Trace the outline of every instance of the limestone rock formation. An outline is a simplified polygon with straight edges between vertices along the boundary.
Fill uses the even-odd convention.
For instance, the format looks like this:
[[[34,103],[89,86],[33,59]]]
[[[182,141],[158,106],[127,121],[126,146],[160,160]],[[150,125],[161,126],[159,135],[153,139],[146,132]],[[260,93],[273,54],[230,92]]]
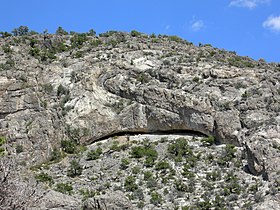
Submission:
[[[247,160],[248,176],[259,176],[279,189],[280,131],[280,64],[260,62],[206,45],[198,47],[177,37],[162,36],[154,37],[143,34],[132,36],[128,33],[118,32],[107,32],[98,37],[81,34],[69,35],[40,35],[0,38],[0,136],[5,137],[4,155],[16,158],[19,170],[23,173],[32,174],[31,168],[48,160],[54,161],[57,157],[62,158],[65,153],[76,153],[77,145],[89,146],[93,143],[104,140],[115,135],[155,133],[167,132],[172,133],[189,133],[215,137],[215,145],[231,144],[240,148]],[[69,195],[64,195],[52,190],[43,197],[41,209],[71,209],[80,208],[82,201]],[[115,195],[106,195],[98,201],[92,198],[84,202],[85,209],[131,209],[136,208],[126,198],[122,199]],[[106,200],[107,207],[102,207],[101,199]],[[63,179],[58,173],[56,179]]]

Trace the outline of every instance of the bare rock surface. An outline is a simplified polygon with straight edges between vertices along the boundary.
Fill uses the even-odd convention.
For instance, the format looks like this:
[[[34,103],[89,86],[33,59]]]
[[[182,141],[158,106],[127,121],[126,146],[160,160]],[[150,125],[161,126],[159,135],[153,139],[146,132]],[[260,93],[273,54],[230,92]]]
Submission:
[[[191,133],[198,136],[214,137],[217,148],[222,145],[235,145],[242,154],[242,170],[248,172],[241,176],[256,176],[266,186],[273,186],[272,200],[279,195],[280,175],[280,126],[280,68],[279,64],[255,61],[247,57],[240,57],[234,53],[204,45],[198,47],[177,37],[161,36],[155,37],[142,34],[134,35],[121,32],[107,32],[97,37],[80,34],[70,35],[40,35],[0,38],[0,135],[6,141],[1,146],[4,150],[4,155],[16,158],[18,167],[23,174],[33,176],[45,167],[49,167],[47,174],[51,171],[55,184],[60,182],[64,183],[67,178],[67,169],[72,159],[78,158],[84,167],[94,167],[86,164],[84,149],[115,136],[124,136],[124,140],[133,134],[184,133]],[[45,195],[42,208],[51,209],[72,209],[79,208],[83,205],[92,206],[84,209],[94,209],[105,200],[106,206],[99,209],[130,209],[141,208],[142,204],[148,209],[153,209],[162,204],[161,209],[193,204],[188,202],[172,198],[166,204],[150,203],[146,195],[157,197],[154,191],[148,193],[144,190],[143,203],[130,202],[134,196],[125,194],[123,200],[110,188],[98,200],[84,196],[88,199],[84,204],[80,196],[66,195],[53,191],[55,185],[48,185],[51,191]],[[68,181],[76,186],[75,190],[84,185],[89,177],[76,178]],[[262,209],[269,205],[266,199],[261,199],[257,209]],[[249,204],[254,207],[256,199]],[[45,181],[46,177],[36,177]],[[274,206],[280,205],[276,200]],[[237,197],[232,196],[232,201]],[[214,200],[208,201],[213,204]]]

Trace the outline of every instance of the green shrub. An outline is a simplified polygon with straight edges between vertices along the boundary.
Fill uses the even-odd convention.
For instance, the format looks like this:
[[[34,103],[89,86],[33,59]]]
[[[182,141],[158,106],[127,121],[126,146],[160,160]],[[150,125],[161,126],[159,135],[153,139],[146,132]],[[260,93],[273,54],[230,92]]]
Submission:
[[[187,163],[185,164],[184,165],[182,173],[183,176],[189,179],[196,177],[195,176],[194,171],[193,173],[190,169],[190,165]]]
[[[84,43],[88,40],[87,35],[88,34],[82,33],[77,33],[70,39],[72,47],[73,48],[81,48]]]
[[[130,154],[134,158],[139,158],[146,157],[145,162],[146,163],[144,163],[146,167],[152,167],[154,164],[158,156],[158,155],[157,151],[150,146],[148,145],[144,146],[141,146],[133,147]]]
[[[13,58],[8,58],[6,61],[5,65],[6,69],[10,69],[15,66],[15,61],[11,59]]]
[[[62,140],[61,142],[61,146],[63,151],[69,154],[73,154],[77,152],[77,146],[76,142],[75,142],[71,140]]]
[[[166,161],[161,161],[157,163],[155,167],[156,170],[165,170],[170,168],[170,166],[168,162]]]
[[[84,53],[83,51],[78,51],[74,54],[73,55],[74,58],[79,58],[83,57]]]
[[[207,199],[200,201],[196,202],[195,207],[196,205],[197,209],[211,209],[212,206],[209,199]]]
[[[0,156],[4,155],[5,151],[5,149],[1,147],[6,143],[6,139],[5,138],[0,136]]]
[[[49,175],[47,173],[41,172],[41,173],[36,175],[35,178],[37,180],[40,182],[48,183],[50,185],[54,184],[53,183],[53,178]]]
[[[193,154],[191,147],[188,144],[187,140],[184,138],[177,138],[175,142],[168,145],[168,151],[170,155],[176,162],[180,162],[182,161],[182,157],[187,156],[185,155]]]
[[[4,145],[6,143],[6,139],[5,138],[0,136],[0,147]]]
[[[71,195],[73,190],[73,188],[71,184],[67,183],[57,183],[55,189],[55,190],[64,194],[68,194]]]
[[[181,180],[176,180],[174,184],[175,185],[175,189],[181,192],[188,192],[188,186]]]
[[[185,41],[181,38],[177,36],[168,36],[168,38],[171,42],[172,41],[180,43],[184,43]]]
[[[43,84],[42,87],[44,92],[49,93],[51,93],[53,91],[53,87],[52,84]]]
[[[111,147],[110,146],[110,150],[117,151],[121,151],[121,146],[119,146],[119,142],[118,141],[114,141]]]
[[[233,57],[228,58],[228,63],[230,66],[234,66],[237,67],[242,68],[246,67],[251,68],[255,67],[255,64],[249,59],[245,57],[235,56]]]
[[[102,41],[98,39],[94,40],[93,39],[90,43],[90,44],[92,47],[96,47],[102,44]]]
[[[70,168],[68,170],[67,175],[71,177],[75,177],[81,175],[83,170],[83,168],[79,163],[78,161],[74,160],[73,159],[70,163]]]
[[[224,198],[218,195],[216,195],[214,200],[211,202],[213,203],[212,206],[216,208],[214,209],[225,209],[226,205],[225,200]]]
[[[39,33],[33,30],[30,30],[29,33],[29,35],[35,35],[39,34]]]
[[[91,28],[87,34],[89,36],[96,36],[96,31],[95,31],[92,29]]]
[[[128,168],[130,163],[129,159],[125,158],[123,158],[122,160],[121,158],[121,163],[120,167],[123,171],[124,170]]]
[[[238,181],[238,177],[231,172],[232,173],[230,173],[224,178],[227,180],[225,184],[227,185],[224,186],[223,193],[226,196],[231,194],[235,194],[239,195],[241,192],[241,186],[240,186]]]
[[[137,147],[133,147],[130,154],[134,158],[151,157],[156,158],[158,156],[157,151],[150,147],[146,146],[135,146]]]
[[[154,39],[158,37],[154,34],[156,33],[152,33],[150,36],[150,38]]]
[[[142,72],[139,74],[138,73],[137,79],[136,77],[137,81],[138,81],[144,84],[144,83],[148,83],[150,80],[148,75]]]
[[[135,30],[132,30],[130,33],[132,37],[137,37],[141,36],[142,33],[139,32]]]
[[[100,33],[99,36],[102,37],[109,37],[113,35],[113,34],[117,34],[119,32],[115,31],[110,30],[112,31],[108,31],[104,33]]]
[[[249,97],[249,93],[246,91],[241,95],[242,99],[245,99]]]
[[[194,82],[198,83],[199,81],[199,77],[195,76],[193,79],[193,83]]]
[[[55,60],[57,58],[55,54],[55,52],[48,50],[44,51],[40,54],[40,57],[41,61],[45,62]]]
[[[23,146],[21,144],[17,144],[15,150],[16,148],[16,153],[18,154],[23,152]]]
[[[58,42],[54,47],[53,45],[53,49],[54,53],[59,53],[68,51],[69,49],[65,44],[64,42]]]
[[[228,166],[229,162],[233,160],[232,159],[236,157],[235,153],[236,153],[237,150],[234,145],[230,144],[227,144],[225,148],[224,149],[223,153],[220,158],[219,158],[217,162],[218,162],[219,165],[224,166]]]
[[[96,150],[90,150],[87,154],[87,160],[94,160],[98,159],[101,155],[102,154],[102,150],[99,146]]]
[[[1,31],[0,34],[1,37],[4,38],[12,36],[12,34],[10,33]]]
[[[37,40],[33,38],[30,40],[30,47],[32,47],[32,49],[35,45],[36,43],[37,45]]]
[[[87,200],[86,199],[94,197],[97,193],[96,191],[87,189],[80,189],[79,191],[82,196],[83,196],[83,200]]]
[[[190,210],[194,208],[191,206],[183,206],[182,205],[181,210]]]
[[[6,53],[7,54],[12,53],[12,50],[8,44],[6,44],[2,46],[2,48],[5,54]]]
[[[153,177],[153,173],[150,171],[145,171],[144,174],[144,180],[146,181]]]
[[[206,179],[209,181],[217,181],[221,179],[221,175],[220,171],[212,171],[214,172],[210,172],[206,173]]]
[[[151,193],[151,197],[150,202],[155,205],[159,205],[162,201],[163,200],[161,195],[155,191]]]
[[[137,207],[140,209],[143,209],[145,205],[143,201],[141,201],[137,203]]]
[[[33,47],[29,50],[29,54],[34,57],[39,57],[40,55],[40,51],[37,47]]]
[[[3,156],[5,153],[5,149],[1,147],[0,148],[0,156]]]
[[[57,96],[65,95],[69,95],[70,91],[65,87],[61,84],[60,84],[57,89]]]
[[[136,166],[132,168],[132,173],[135,174],[139,174],[141,170],[140,167]]]
[[[68,125],[66,127],[66,133],[69,139],[77,144],[78,144],[81,137],[80,133],[80,131],[81,133],[80,128],[75,128]]]
[[[226,144],[225,150],[228,157],[231,159],[235,157],[235,154],[237,150],[233,144]]]
[[[126,190],[127,191],[134,191],[138,189],[138,184],[137,186],[135,177],[131,176],[128,176],[125,180],[124,187]]]
[[[59,35],[68,35],[68,32],[64,30],[61,26],[59,26],[56,31],[56,34]]]
[[[215,142],[215,138],[213,136],[209,136],[209,137],[202,138],[201,141],[204,146],[210,146],[214,144]]]
[[[163,60],[163,64],[166,66],[168,66],[172,63],[168,60]]]
[[[59,161],[62,157],[62,155],[60,151],[57,147],[54,147],[50,155],[50,161]]]
[[[12,30],[12,34],[15,36],[21,36],[28,35],[29,29],[27,26],[21,26]]]

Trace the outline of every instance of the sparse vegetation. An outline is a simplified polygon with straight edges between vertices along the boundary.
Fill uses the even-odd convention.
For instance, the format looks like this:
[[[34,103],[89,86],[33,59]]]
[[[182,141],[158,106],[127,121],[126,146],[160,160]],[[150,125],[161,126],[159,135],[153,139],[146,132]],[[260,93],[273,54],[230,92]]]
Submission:
[[[168,38],[171,42],[172,41],[180,43],[184,43],[185,41],[181,38],[177,36],[168,36]]]
[[[251,68],[255,67],[255,65],[252,60],[248,59],[249,58],[244,58],[237,56],[233,57],[228,58],[228,62],[230,66],[234,66],[237,67],[242,68],[246,67]]]
[[[132,158],[140,158],[145,157],[145,166],[150,167],[152,167],[154,164],[158,156],[158,154],[156,150],[152,148],[151,144],[146,146],[141,146],[133,147],[131,151],[131,154]]]
[[[62,155],[60,151],[57,147],[54,147],[50,155],[50,161],[59,161],[62,157]]]
[[[214,144],[215,142],[215,138],[213,136],[209,136],[209,137],[202,138],[201,141],[204,146],[210,146]]]
[[[141,36],[141,33],[135,30],[132,30],[130,34],[131,34],[132,37],[137,37]]]
[[[235,155],[236,151],[236,150],[235,146],[231,144],[227,144],[225,148],[223,153],[218,161],[218,164],[222,166],[228,166],[228,165],[232,160],[232,159],[236,157]]]
[[[5,138],[0,136],[0,156],[4,155],[5,151],[5,150],[2,146],[5,144],[6,140]]]
[[[168,151],[172,158],[177,162],[181,162],[183,160],[182,158],[188,154],[192,154],[192,150],[190,146],[188,144],[187,140],[183,138],[177,138],[175,142],[168,145]]]
[[[161,161],[157,163],[155,167],[156,170],[165,170],[170,168],[170,166],[168,162],[166,161]]]
[[[121,163],[120,168],[123,170],[127,169],[129,165],[130,161],[128,160],[130,159],[125,158],[121,159]]]
[[[199,81],[199,77],[194,77],[193,80],[194,82],[198,83]]]
[[[54,182],[52,177],[46,173],[42,172],[40,173],[35,176],[36,180],[40,181],[41,182],[47,183],[48,185],[52,185]]]
[[[56,31],[56,34],[59,35],[68,35],[68,32],[64,30],[61,26],[59,26]]]
[[[234,142],[235,133],[244,136],[244,141],[255,141],[270,154],[279,154],[280,147],[276,140],[266,141],[267,132],[272,132],[278,122],[277,115],[279,108],[277,101],[280,90],[278,84],[279,63],[267,63],[262,59],[257,61],[201,43],[199,48],[177,36],[159,35],[147,35],[134,30],[129,33],[113,31],[109,31],[98,36],[94,30],[90,30],[86,33],[68,32],[59,26],[55,34],[50,34],[46,31],[42,34],[31,31],[27,27],[21,26],[13,31],[13,36],[7,32],[0,32],[0,77],[2,98],[1,129],[0,146],[0,210],[4,189],[16,189],[23,197],[26,193],[15,188],[4,187],[13,182],[21,187],[21,179],[27,183],[31,172],[32,184],[37,183],[44,190],[54,190],[74,196],[85,207],[90,209],[92,204],[101,205],[106,196],[122,196],[117,200],[120,204],[130,198],[132,208],[185,209],[249,209],[280,193],[279,180],[273,180],[279,173],[275,171],[269,175],[270,180],[264,181],[268,167],[272,158],[264,159],[264,177],[253,175],[252,167],[246,158],[246,151],[231,144],[223,145],[222,142]],[[212,136],[197,135],[196,131],[213,134],[217,139]],[[6,170],[12,172],[11,180],[5,178]],[[10,168],[2,161],[7,159],[13,161]],[[189,135],[185,131],[195,131]],[[221,128],[223,122],[226,126]],[[260,111],[260,117],[256,111]]]
[[[9,54],[13,52],[11,48],[8,44],[6,44],[2,46],[2,51],[3,49],[4,53]]]
[[[20,26],[20,27],[13,29],[12,34],[15,36],[21,36],[28,35],[29,31],[29,28],[26,26]]]
[[[84,33],[76,33],[71,39],[71,44],[72,48],[81,48],[82,46],[88,39],[87,35]]]
[[[124,186],[125,190],[128,191],[134,191],[138,189],[138,184],[137,186],[135,177],[131,176],[129,176],[125,179]]]
[[[150,202],[155,205],[159,205],[162,201],[162,196],[158,193],[155,191],[153,192],[151,192],[151,197]]]
[[[21,144],[17,144],[15,150],[16,148],[16,153],[18,154],[23,152],[23,145]]]
[[[70,162],[70,166],[67,173],[68,176],[73,177],[80,176],[82,174],[83,168],[79,163],[77,160],[73,160]]]
[[[95,160],[99,158],[100,158],[100,157],[102,153],[102,149],[99,147],[95,150],[90,150],[87,154],[87,160]]]
[[[71,184],[67,183],[57,183],[55,189],[55,190],[64,194],[68,194],[71,195],[73,190],[73,188]]]
[[[62,140],[61,143],[61,147],[63,151],[69,154],[73,154],[77,152],[77,143],[75,141],[71,140]]]

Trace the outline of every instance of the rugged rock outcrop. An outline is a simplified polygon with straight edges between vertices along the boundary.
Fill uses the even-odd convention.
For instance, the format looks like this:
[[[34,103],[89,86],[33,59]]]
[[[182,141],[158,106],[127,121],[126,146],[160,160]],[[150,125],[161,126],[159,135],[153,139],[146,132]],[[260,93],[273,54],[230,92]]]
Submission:
[[[40,36],[0,38],[0,104],[0,135],[6,138],[6,155],[16,156],[23,171],[26,165],[33,165],[44,162],[52,155],[55,148],[59,148],[61,141],[70,139],[76,143],[87,145],[113,135],[128,133],[152,133],[165,131],[174,132],[196,132],[209,136],[214,136],[217,144],[232,144],[244,148],[249,173],[257,176],[261,175],[267,180],[279,182],[280,138],[280,77],[279,64],[258,62],[246,57],[238,57],[235,53],[217,49],[208,45],[197,47],[181,39],[167,36],[153,38],[145,35],[132,36],[126,33],[110,32],[97,37],[75,35],[61,36],[50,35],[46,38]],[[50,196],[55,197],[59,203],[63,199],[71,210],[72,206],[63,198],[48,194],[49,200],[53,200]],[[121,209],[130,208],[128,204],[117,208]]]

